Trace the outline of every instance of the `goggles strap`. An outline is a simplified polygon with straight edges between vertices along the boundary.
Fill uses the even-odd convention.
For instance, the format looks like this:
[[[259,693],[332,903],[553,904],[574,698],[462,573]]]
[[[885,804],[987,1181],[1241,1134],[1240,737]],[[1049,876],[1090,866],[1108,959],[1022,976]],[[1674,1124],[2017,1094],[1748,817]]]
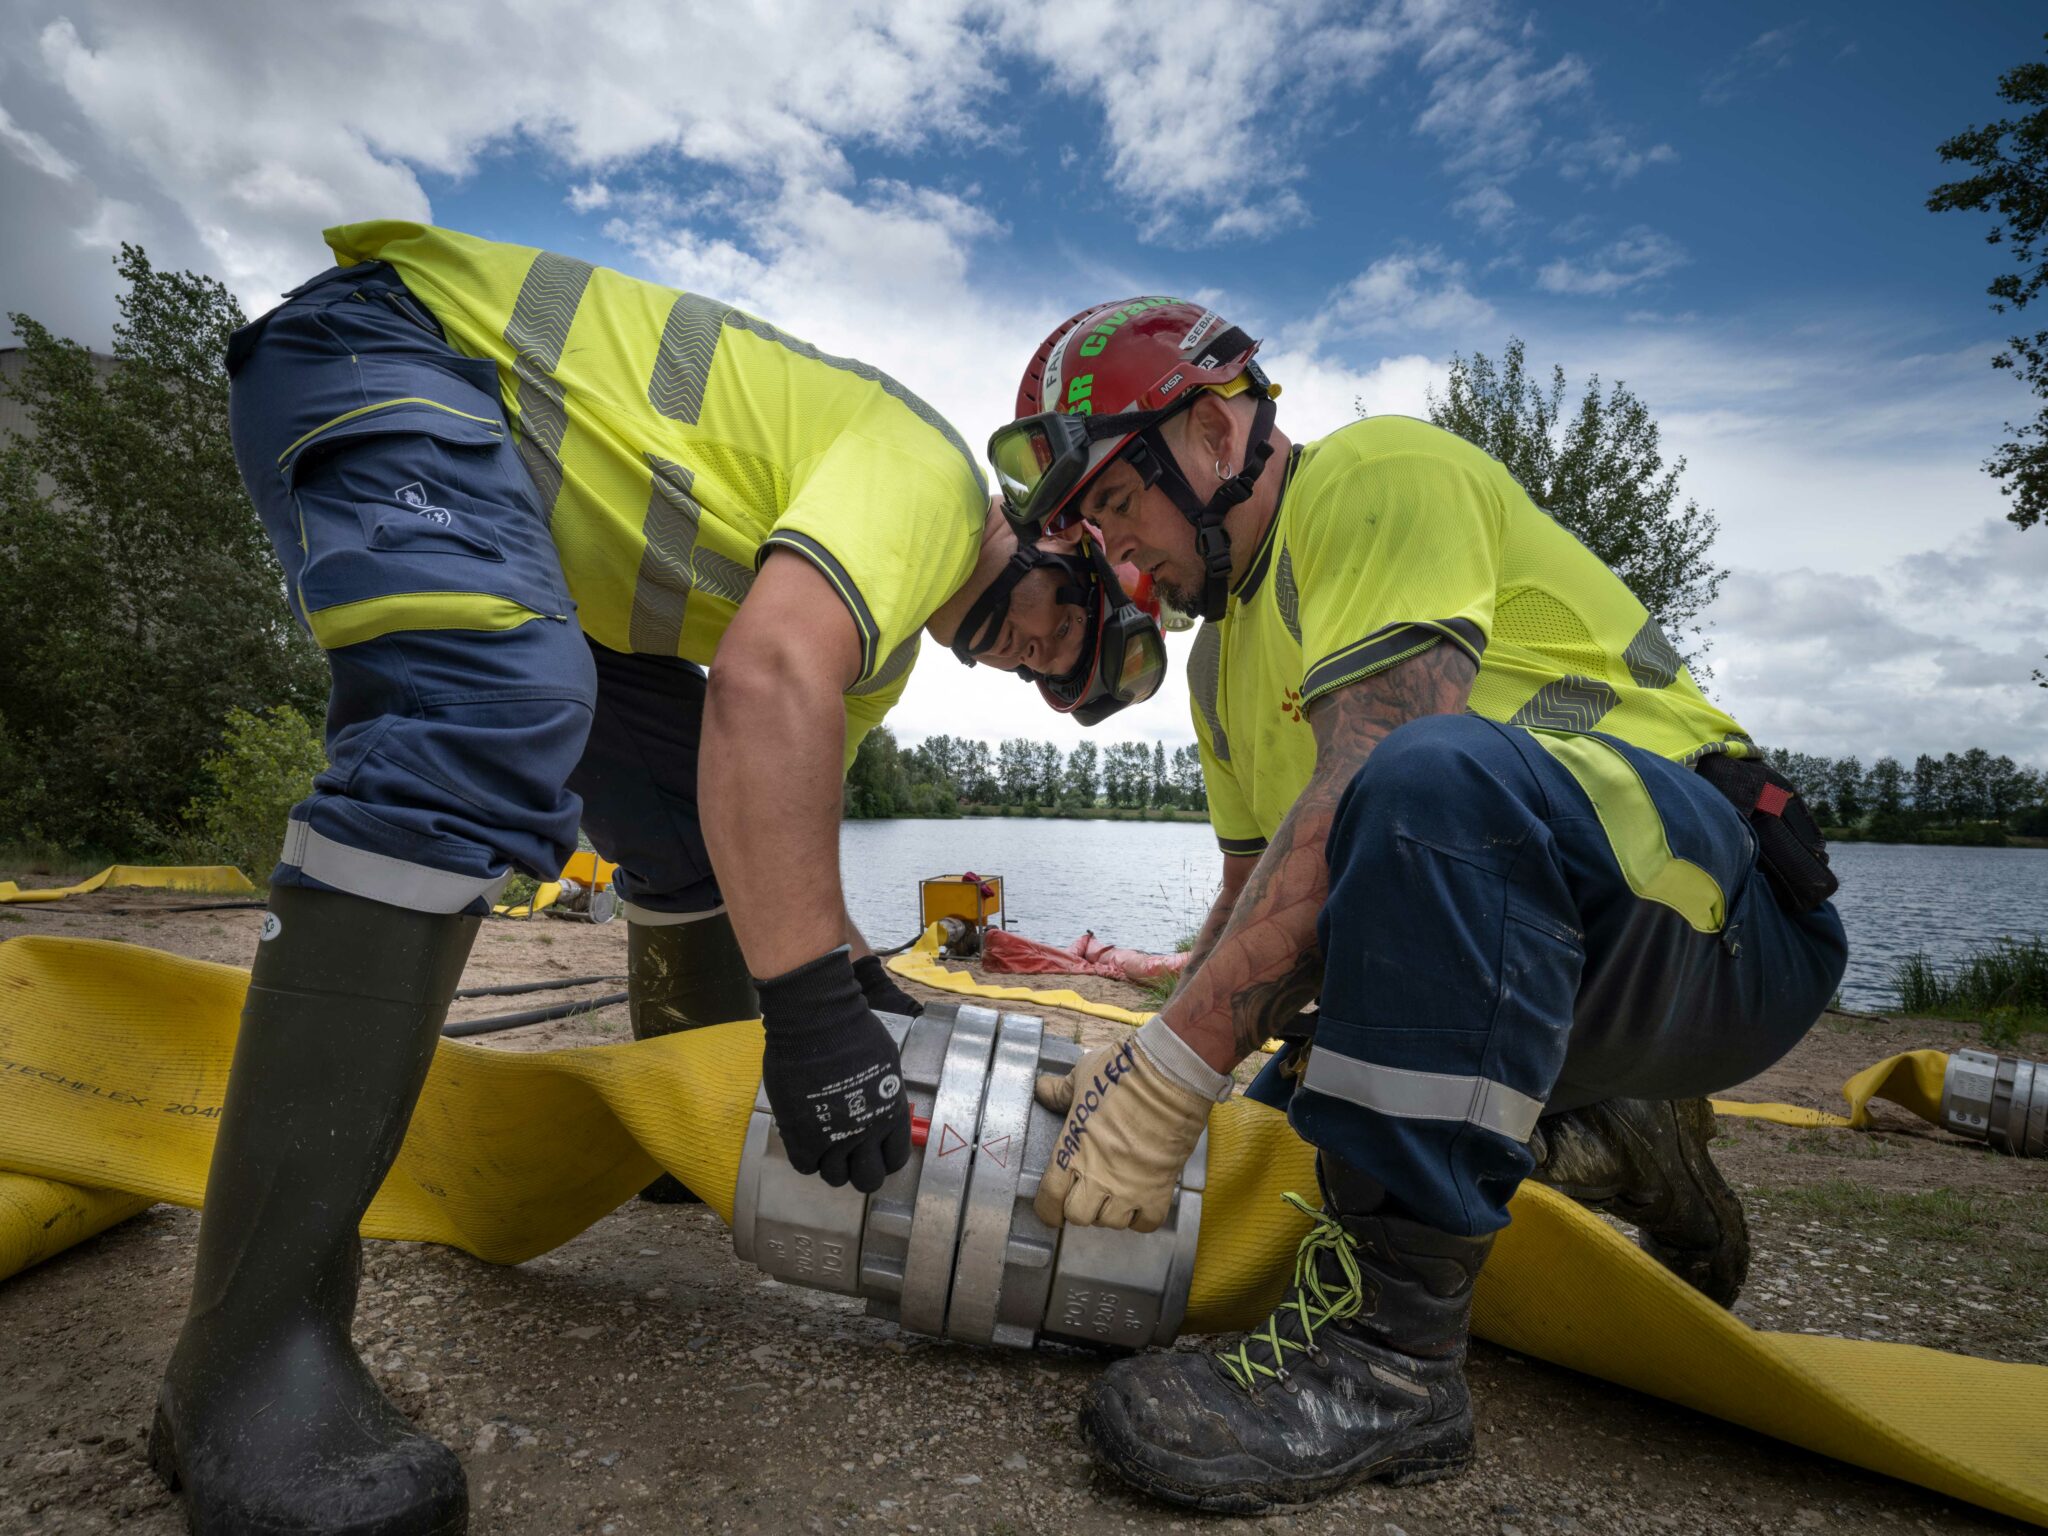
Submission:
[[[975,666],[978,655],[993,646],[999,637],[1015,588],[1034,570],[1052,566],[1066,577],[1056,594],[1057,602],[1075,604],[1091,615],[1095,593],[1094,584],[1101,578],[1086,560],[1043,551],[1030,544],[1022,544],[964,616],[950,648],[964,665]],[[1021,666],[1016,673],[1028,681],[1042,681],[1041,675]]]

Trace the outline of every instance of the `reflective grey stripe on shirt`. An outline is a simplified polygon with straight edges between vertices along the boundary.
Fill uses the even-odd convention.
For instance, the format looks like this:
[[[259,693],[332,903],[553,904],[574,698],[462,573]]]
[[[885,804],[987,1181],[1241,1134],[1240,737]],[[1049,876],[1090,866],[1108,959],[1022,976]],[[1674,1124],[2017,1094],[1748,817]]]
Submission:
[[[497,876],[478,877],[442,870],[342,844],[313,830],[305,820],[289,819],[281,861],[333,889],[410,910],[442,914],[459,913],[479,898],[493,903],[511,876],[509,870]]]
[[[1500,1134],[1518,1143],[1528,1141],[1544,1108],[1544,1103],[1492,1079],[1378,1066],[1325,1048],[1312,1048],[1300,1083],[1306,1088],[1396,1118],[1460,1121]]]

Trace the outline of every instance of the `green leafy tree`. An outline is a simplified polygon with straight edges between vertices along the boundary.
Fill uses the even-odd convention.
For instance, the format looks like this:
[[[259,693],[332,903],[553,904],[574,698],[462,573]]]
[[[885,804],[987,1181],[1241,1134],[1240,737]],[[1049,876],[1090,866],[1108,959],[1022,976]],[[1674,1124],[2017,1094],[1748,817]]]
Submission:
[[[1866,776],[1864,793],[1870,809],[1874,814],[1890,817],[1897,816],[1903,809],[1906,777],[1902,764],[1894,757],[1885,754],[1874,763]]]
[[[873,819],[897,816],[908,809],[912,790],[894,734],[885,726],[872,728],[862,739],[843,783],[843,813],[850,819]]]
[[[1155,742],[1151,769],[1149,803],[1156,807],[1171,806],[1173,800],[1166,755],[1163,743]]]
[[[1726,574],[1710,557],[1719,522],[1693,499],[1678,500],[1684,458],[1665,464],[1658,427],[1643,402],[1620,382],[1603,394],[1599,378],[1590,378],[1575,407],[1566,409],[1567,382],[1562,367],[1554,367],[1546,385],[1528,371],[1523,342],[1511,338],[1499,364],[1481,353],[1453,358],[1445,394],[1429,393],[1429,419],[1498,458],[1532,497],[1618,575],[1695,665],[1707,648],[1698,616],[1714,598]]]
[[[1853,826],[1861,819],[1865,808],[1862,803],[1865,772],[1857,756],[1847,756],[1830,764],[1827,776],[1827,794],[1839,823],[1845,826]]]
[[[1075,746],[1066,758],[1060,802],[1062,807],[1085,809],[1095,806],[1098,793],[1098,749],[1092,741],[1083,741]]]
[[[1056,745],[1049,742],[1034,743],[1034,803],[1042,807],[1050,808],[1059,805],[1063,784],[1063,758]]]
[[[320,734],[305,717],[289,707],[258,714],[237,707],[229,710],[219,748],[203,757],[201,769],[208,787],[186,807],[185,818],[193,831],[193,851],[209,859],[234,864],[261,882],[279,860],[289,809],[310,794],[314,777],[327,766]]]
[[[998,747],[996,772],[1001,803],[1007,806],[1020,807],[1034,804],[1036,755],[1031,742],[1017,737],[1002,741]]]
[[[969,803],[986,806],[997,803],[999,791],[989,747],[985,741],[963,739],[960,743],[960,762],[958,777],[961,797]]]
[[[1971,211],[1995,215],[1985,241],[2006,248],[2014,270],[1998,274],[1987,288],[1995,313],[2022,312],[2048,288],[2048,63],[2036,59],[2001,76],[1997,95],[2013,107],[2032,110],[1967,129],[1938,146],[1944,162],[1971,167],[1975,174],[1935,187],[1926,204],[1931,211]],[[2007,518],[2021,529],[2033,527],[2048,513],[2048,329],[2012,335],[1992,366],[2014,371],[2045,404],[2032,421],[2017,427],[2007,423],[2007,438],[1984,464],[2011,502]]]
[[[290,621],[281,574],[239,481],[227,431],[226,341],[245,316],[222,284],[198,274],[157,270],[140,248],[124,245],[115,265],[125,283],[110,363],[21,313],[10,316],[24,353],[14,392],[30,429],[0,446],[0,607],[8,628],[0,652],[0,760],[39,765],[0,784],[0,824],[55,844],[139,850],[163,847],[176,836],[182,810],[207,789],[206,762],[219,747],[229,711],[287,708],[316,719],[325,708],[326,670],[319,652]]]
[[[1199,749],[1192,745],[1177,748],[1172,757],[1170,773],[1177,804],[1182,808],[1207,811],[1206,788],[1201,768]]]

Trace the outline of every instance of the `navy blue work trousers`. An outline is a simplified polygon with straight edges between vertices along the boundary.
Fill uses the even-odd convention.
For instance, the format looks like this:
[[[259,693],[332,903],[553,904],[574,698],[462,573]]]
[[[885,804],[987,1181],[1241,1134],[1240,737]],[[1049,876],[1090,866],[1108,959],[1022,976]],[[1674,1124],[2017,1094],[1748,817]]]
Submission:
[[[1755,835],[1729,802],[1692,769],[1602,735],[1532,732],[1467,714],[1414,721],[1389,735],[1359,771],[1343,797],[1327,843],[1331,888],[1317,928],[1325,965],[1319,1020],[1304,1068],[1272,1064],[1252,1092],[1287,1109],[1296,1131],[1322,1151],[1381,1182],[1399,1208],[1439,1229],[1476,1236],[1507,1224],[1507,1200],[1533,1165],[1528,1143],[1539,1116],[1614,1097],[1683,1098],[1720,1091],[1765,1069],[1797,1044],[1829,1003],[1844,971],[1847,941],[1831,903],[1801,914],[1784,907],[1758,861]]]
[[[632,912],[698,913],[721,904],[696,812],[696,766],[706,682],[703,670],[676,657],[625,655],[585,642],[551,536],[548,517],[503,411],[495,363],[458,354],[389,266],[373,263],[323,273],[233,338],[230,353],[232,435],[241,475],[283,567],[294,618],[324,646],[333,676],[325,742],[330,764],[291,815],[276,882],[340,890],[419,910],[482,912],[513,868],[551,879],[576,846],[579,823],[620,870],[618,885]]]

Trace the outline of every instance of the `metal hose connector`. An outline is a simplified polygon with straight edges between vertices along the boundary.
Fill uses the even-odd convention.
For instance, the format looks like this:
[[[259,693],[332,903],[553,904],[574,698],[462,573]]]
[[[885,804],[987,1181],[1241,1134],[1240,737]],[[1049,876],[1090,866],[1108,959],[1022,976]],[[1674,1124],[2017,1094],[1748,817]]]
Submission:
[[[1959,1136],[1988,1143],[1996,1150],[2020,1157],[2048,1157],[2048,1063],[1964,1048],[1950,1054],[1942,1091],[1941,1120],[1944,1128]]]
[[[1036,1104],[1032,1091],[1038,1074],[1065,1072],[1080,1059],[1081,1047],[1046,1034],[1040,1018],[970,1005],[931,1004],[920,1019],[878,1015],[897,1038],[919,1150],[870,1197],[796,1173],[788,1162],[763,1090],[752,1115],[735,1189],[733,1235],[736,1254],[784,1282],[866,1298],[870,1313],[895,1319],[905,1330],[974,1343],[1029,1347],[1042,1337],[1134,1348],[1171,1342],[1185,1318],[1199,1232],[1207,1159],[1206,1134],[1184,1171],[1165,1223],[1152,1233],[1044,1226],[1031,1206],[1064,1120]]]

